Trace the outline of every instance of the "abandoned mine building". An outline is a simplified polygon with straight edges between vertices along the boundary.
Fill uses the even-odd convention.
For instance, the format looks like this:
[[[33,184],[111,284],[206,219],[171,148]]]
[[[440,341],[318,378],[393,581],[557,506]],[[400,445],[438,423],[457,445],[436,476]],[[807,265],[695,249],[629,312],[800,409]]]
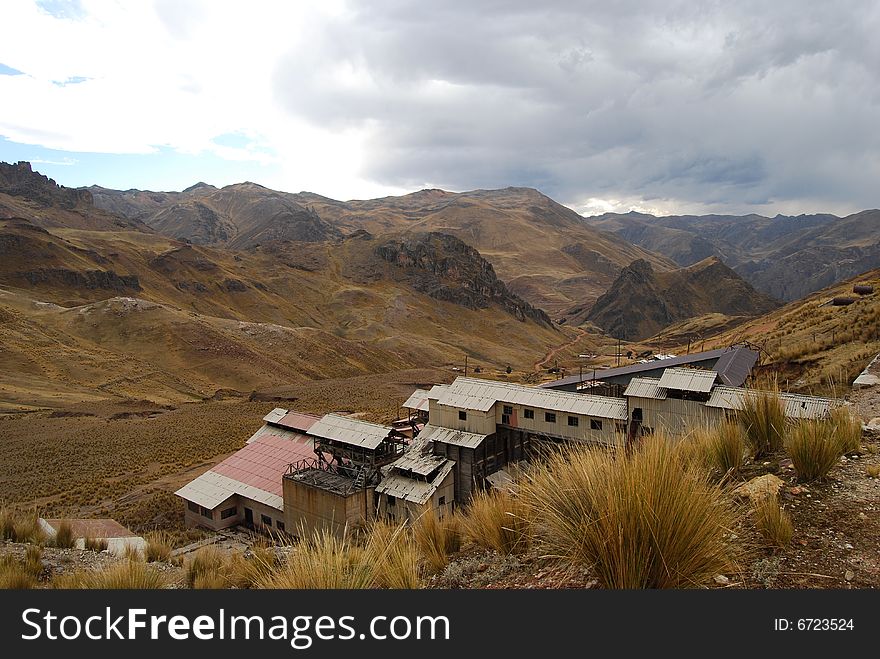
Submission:
[[[748,398],[762,393],[743,386],[758,356],[743,346],[730,349],[601,371],[536,387],[465,377],[427,389],[417,389],[404,404],[408,417],[387,427],[336,413],[318,417],[280,409],[273,410],[243,448],[176,492],[186,502],[186,523],[216,529],[241,524],[261,529],[295,533],[323,528],[339,535],[378,516],[399,521],[410,521],[429,511],[443,518],[456,505],[466,504],[477,490],[510,481],[510,472],[547,444],[574,443],[621,447],[644,436],[662,432],[675,438],[695,426],[713,426],[735,416]],[[779,395],[788,419],[823,419],[841,400],[784,393]],[[597,395],[598,386],[618,395]]]

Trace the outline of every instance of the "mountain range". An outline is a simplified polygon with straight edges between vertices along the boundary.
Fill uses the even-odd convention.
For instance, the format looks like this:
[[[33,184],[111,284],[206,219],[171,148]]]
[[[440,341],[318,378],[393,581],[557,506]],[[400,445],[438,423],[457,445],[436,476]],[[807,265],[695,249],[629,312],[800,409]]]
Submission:
[[[718,257],[761,292],[784,301],[794,300],[880,265],[880,210],[867,210],[843,217],[827,214],[765,217],[758,215],[735,216],[721,215],[678,215],[662,217],[639,213],[607,214],[585,218],[592,227],[613,233],[643,248],[662,254],[681,266],[690,266],[710,256]]]

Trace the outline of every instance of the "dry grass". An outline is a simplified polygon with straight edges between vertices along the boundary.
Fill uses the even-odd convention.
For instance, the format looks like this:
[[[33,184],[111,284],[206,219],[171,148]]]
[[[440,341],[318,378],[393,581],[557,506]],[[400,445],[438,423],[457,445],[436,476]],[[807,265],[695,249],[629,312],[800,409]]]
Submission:
[[[301,541],[291,553],[285,566],[281,569],[267,575],[257,583],[257,587],[287,589],[368,589],[373,587],[375,582],[374,567],[365,555],[362,549],[353,544],[348,537],[340,538],[325,530],[321,530]]]
[[[522,487],[524,497],[532,509],[536,536],[548,553],[593,567],[603,586],[610,588],[673,588],[701,585],[733,567],[737,551],[730,538],[730,530],[737,521],[737,514],[724,489],[709,482],[707,474],[680,457],[679,450],[661,436],[655,436],[628,455],[612,455],[604,451],[577,449],[552,455],[545,468],[531,472]]]
[[[755,458],[763,457],[779,450],[783,447],[786,425],[786,421],[783,405],[778,395],[775,391],[745,397],[742,409],[739,413],[739,419],[745,430],[746,438]]]
[[[76,543],[71,523],[67,520],[61,520],[58,525],[53,542],[55,547],[67,549],[74,548]]]
[[[170,534],[164,531],[152,531],[145,535],[146,546],[144,552],[146,562],[166,562],[170,561],[173,545]]]
[[[43,569],[42,558],[42,548],[38,545],[30,545],[26,548],[24,564],[26,571],[36,577],[40,575]]]
[[[866,468],[866,475],[871,478],[880,478],[880,465],[867,465]]]
[[[27,566],[10,555],[0,556],[0,589],[16,590],[31,589],[35,587],[37,582],[36,577],[33,573]]]
[[[107,550],[109,546],[108,540],[104,538],[85,537],[84,540],[84,546],[86,550],[97,552],[101,552]]]
[[[438,573],[443,570],[448,563],[450,555],[460,551],[461,541],[460,519],[458,515],[452,514],[440,519],[432,510],[420,516],[412,526],[414,540],[429,572]]]
[[[695,461],[714,475],[723,478],[738,471],[742,467],[746,450],[746,442],[742,426],[737,423],[726,423],[713,428],[699,428],[693,431],[682,440],[681,446],[682,454],[688,459]]]
[[[824,478],[837,463],[842,453],[842,448],[839,440],[835,433],[835,424],[828,421],[801,421],[792,427],[786,442],[786,448],[791,458],[799,480],[808,482]]]
[[[857,453],[861,452],[862,426],[860,419],[856,416],[845,406],[840,406],[831,411],[830,420],[834,427],[834,434],[841,448],[841,452],[845,454]]]
[[[226,556],[220,548],[214,545],[210,545],[201,548],[196,551],[186,564],[186,579],[189,586],[194,588],[197,581],[201,577],[203,582],[212,581],[215,577],[222,576],[225,571],[226,563]]]
[[[374,572],[374,587],[397,589],[415,589],[420,587],[420,569],[421,557],[410,530],[403,524],[396,524],[383,520],[376,520],[371,524],[364,552],[364,560],[372,562]]]
[[[792,520],[788,514],[780,505],[774,496],[764,498],[754,506],[755,525],[768,544],[773,547],[782,548],[790,543],[794,530]]]
[[[123,557],[127,560],[133,562],[139,561],[143,561],[145,557],[139,548],[131,544],[126,544],[123,551]]]
[[[461,518],[462,533],[465,538],[482,547],[504,553],[520,553],[527,550],[530,544],[529,527],[529,510],[521,498],[512,494],[506,490],[492,490],[477,493],[472,499]]]
[[[99,571],[89,571],[81,570],[56,577],[52,582],[52,586],[57,589],[158,589],[166,587],[166,579],[162,574],[141,561],[126,561]]]

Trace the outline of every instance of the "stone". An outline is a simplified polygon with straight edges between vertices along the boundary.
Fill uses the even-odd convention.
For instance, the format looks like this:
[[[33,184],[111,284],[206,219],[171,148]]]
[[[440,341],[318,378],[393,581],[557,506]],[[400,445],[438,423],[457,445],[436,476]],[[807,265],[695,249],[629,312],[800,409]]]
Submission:
[[[859,512],[858,514],[858,518],[861,520],[867,520],[867,515],[863,512]]]
[[[756,504],[771,496],[776,497],[784,484],[782,480],[773,474],[766,474],[761,476],[754,478],[736,488],[733,493],[736,496],[749,499],[752,503]]]
[[[845,573],[844,577],[847,582],[849,582],[853,580],[855,576],[854,572],[851,570],[847,570]]]
[[[721,585],[728,585],[730,580],[729,579],[729,578],[724,575],[719,575],[714,576],[714,580],[716,584]]]

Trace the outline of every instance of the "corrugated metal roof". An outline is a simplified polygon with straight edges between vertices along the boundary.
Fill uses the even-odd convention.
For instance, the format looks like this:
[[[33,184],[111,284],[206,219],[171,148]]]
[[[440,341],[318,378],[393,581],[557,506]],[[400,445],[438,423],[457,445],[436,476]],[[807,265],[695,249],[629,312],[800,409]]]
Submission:
[[[430,438],[420,436],[413,440],[402,456],[390,465],[393,470],[410,471],[425,476],[429,475],[445,462],[445,458],[441,456],[436,456],[432,454],[432,444]]]
[[[286,414],[278,421],[274,423],[288,429],[297,430],[304,432],[308,432],[315,423],[320,420],[319,416],[291,411]]]
[[[416,389],[413,393],[402,406],[403,407],[409,409],[427,412],[429,409],[429,401],[428,397],[430,394],[429,390],[420,389]]]
[[[397,473],[393,473],[383,479],[376,488],[376,492],[415,503],[420,505],[426,503],[452,470],[454,462],[446,459],[445,463],[431,482],[423,481],[407,477]]]
[[[485,439],[486,435],[470,433],[463,431],[457,430],[426,424],[416,439],[416,441],[434,441],[469,448],[476,448]]]
[[[738,387],[745,383],[759,357],[757,352],[745,348],[739,347],[727,351],[720,357],[713,368],[718,374],[718,378],[723,384]]]
[[[434,385],[428,393],[428,400],[437,400],[442,393],[448,388],[448,385],[442,384],[437,384],[439,385]]]
[[[282,408],[275,408],[262,419],[268,423],[276,423],[287,414],[288,411]]]
[[[625,420],[627,416],[626,401],[622,399],[602,396],[548,390],[520,385],[471,378],[459,377],[441,395],[438,400],[439,404],[474,410],[487,411],[497,402],[511,403],[536,408],[602,418]]]
[[[711,391],[718,374],[714,371],[690,368],[667,368],[663,373],[659,381],[659,388],[706,393]]]
[[[252,443],[261,437],[268,435],[290,440],[298,440],[304,437],[304,433],[273,425],[265,424],[250,437],[246,443],[248,444]]]
[[[786,393],[780,393],[779,397],[785,407],[785,415],[790,418],[805,419],[821,419],[826,417],[829,413],[839,402],[833,399]],[[746,397],[760,395],[760,391],[720,385],[714,388],[706,406],[734,410],[741,410]]]
[[[301,435],[295,440],[274,435],[263,435],[174,493],[209,509],[215,508],[233,495],[241,495],[282,511],[282,478],[290,463],[314,457],[312,439]]]
[[[624,397],[637,397],[662,400],[667,397],[666,389],[659,386],[660,380],[656,378],[633,378],[624,392]]]
[[[321,438],[370,449],[375,449],[393,432],[392,428],[348,417],[332,414],[328,414],[323,417],[310,428],[309,434]]]
[[[730,384],[742,384],[747,376],[747,371],[740,382],[734,382],[750,359],[751,363],[748,367],[749,372],[757,358],[757,353],[747,348],[740,346],[723,348],[680,356],[669,359],[642,363],[638,363],[620,367],[595,370],[595,380],[604,380],[615,377],[631,375],[657,370],[663,368],[681,366],[706,361],[717,360],[714,368],[718,368],[723,356],[727,355],[728,364],[721,363],[731,380]],[[593,369],[585,370],[582,375],[575,375],[540,384],[539,388],[550,389],[574,385],[584,382],[593,380]]]

